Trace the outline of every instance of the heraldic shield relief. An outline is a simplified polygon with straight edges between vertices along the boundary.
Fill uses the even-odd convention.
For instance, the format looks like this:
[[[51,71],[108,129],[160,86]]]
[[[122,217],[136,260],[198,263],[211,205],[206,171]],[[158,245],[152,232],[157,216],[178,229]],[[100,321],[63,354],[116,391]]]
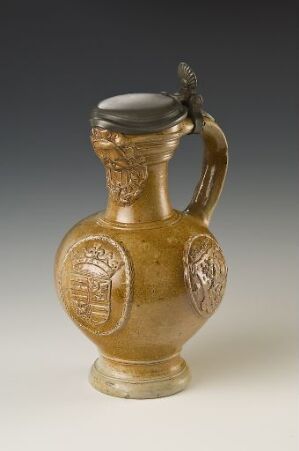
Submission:
[[[208,316],[214,312],[220,303],[224,294],[227,276],[227,269],[222,251],[213,238],[207,235],[196,235],[188,240],[185,246],[184,255],[184,263],[185,281],[189,291],[194,309],[199,315]]]
[[[74,321],[81,327],[96,335],[108,335],[119,329],[124,323],[129,313],[132,294],[133,272],[129,256],[121,245],[109,237],[105,236],[95,236],[85,238],[77,243],[67,252],[63,263],[59,285],[60,296],[68,312]]]

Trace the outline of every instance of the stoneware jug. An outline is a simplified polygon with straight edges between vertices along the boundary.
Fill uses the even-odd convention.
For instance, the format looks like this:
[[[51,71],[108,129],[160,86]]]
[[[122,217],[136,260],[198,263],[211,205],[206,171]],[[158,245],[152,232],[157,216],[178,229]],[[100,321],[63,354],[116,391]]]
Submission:
[[[153,398],[171,395],[184,389],[190,378],[190,372],[180,353],[183,345],[207,320],[216,310],[223,296],[226,284],[227,270],[222,252],[215,238],[207,228],[222,188],[227,168],[227,144],[224,134],[212,117],[202,109],[202,98],[197,92],[197,78],[187,63],[180,63],[178,70],[180,88],[178,93],[139,93],[120,95],[101,101],[93,111],[91,118],[91,143],[96,154],[105,166],[108,195],[107,208],[82,220],[67,233],[57,252],[55,270],[58,293],[66,312],[87,337],[98,347],[101,357],[96,360],[91,369],[90,380],[93,387],[106,394],[128,398]],[[172,207],[168,193],[168,163],[183,136],[193,133],[201,134],[204,144],[204,156],[201,176],[191,201],[185,211],[179,212]]]

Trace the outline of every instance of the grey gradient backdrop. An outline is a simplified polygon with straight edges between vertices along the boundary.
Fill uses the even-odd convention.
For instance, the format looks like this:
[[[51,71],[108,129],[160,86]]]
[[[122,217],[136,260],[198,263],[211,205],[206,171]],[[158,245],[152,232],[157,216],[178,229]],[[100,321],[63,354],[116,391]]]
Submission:
[[[297,121],[298,93],[296,9],[293,2],[181,2],[112,2],[90,1],[28,2],[2,2],[0,39],[1,45],[1,344],[0,377],[1,450],[68,450],[106,448],[156,450],[200,449],[205,451],[232,450],[295,450],[298,396],[296,335],[298,284],[298,151]],[[77,220],[105,207],[106,193],[103,168],[90,149],[88,119],[91,108],[102,98],[125,92],[177,90],[176,67],[181,60],[187,61],[198,73],[206,110],[214,116],[226,132],[230,147],[230,164],[226,185],[211,226],[225,253],[229,268],[229,282],[224,302],[218,312],[186,347],[184,352],[193,373],[193,381],[187,391],[172,398],[140,402],[115,399],[96,393],[87,384],[88,367],[96,357],[96,350],[70,322],[58,304],[52,277],[54,254],[62,236]],[[185,138],[170,165],[170,191],[174,206],[182,210],[189,200],[200,171],[201,149],[197,136]]]

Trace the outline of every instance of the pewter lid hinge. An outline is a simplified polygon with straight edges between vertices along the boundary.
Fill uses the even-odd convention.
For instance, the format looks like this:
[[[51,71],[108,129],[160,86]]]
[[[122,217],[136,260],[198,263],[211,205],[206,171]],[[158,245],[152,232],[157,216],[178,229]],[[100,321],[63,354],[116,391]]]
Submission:
[[[194,124],[194,128],[191,133],[200,133],[202,129],[203,119],[204,112],[202,108],[203,102],[203,97],[197,93],[197,89],[198,85],[197,78],[195,73],[187,63],[181,62],[178,67],[178,75],[181,85],[179,92],[173,95],[188,109],[188,115],[192,120]]]

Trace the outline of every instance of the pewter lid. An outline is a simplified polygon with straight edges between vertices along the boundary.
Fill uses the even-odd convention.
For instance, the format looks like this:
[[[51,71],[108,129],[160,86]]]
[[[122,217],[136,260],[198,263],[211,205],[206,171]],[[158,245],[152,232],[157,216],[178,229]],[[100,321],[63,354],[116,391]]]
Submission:
[[[91,119],[91,125],[122,132],[128,134],[150,133],[157,132],[172,126],[184,119],[187,115],[187,108],[182,105],[177,99],[166,94],[144,93],[133,93],[131,94],[124,94],[109,98],[100,102],[94,110]]]
[[[195,98],[197,101],[197,116],[200,116],[202,98],[196,94],[197,82],[196,76],[189,66],[184,63],[180,63],[178,73],[181,83],[181,87],[180,92],[175,94],[161,93],[133,93],[120,95],[106,99],[100,102],[92,112],[90,123],[94,127],[99,127],[127,134],[151,133],[158,132],[173,126],[180,122],[189,115],[194,119],[196,129],[196,120],[193,116],[193,111],[192,107]]]

